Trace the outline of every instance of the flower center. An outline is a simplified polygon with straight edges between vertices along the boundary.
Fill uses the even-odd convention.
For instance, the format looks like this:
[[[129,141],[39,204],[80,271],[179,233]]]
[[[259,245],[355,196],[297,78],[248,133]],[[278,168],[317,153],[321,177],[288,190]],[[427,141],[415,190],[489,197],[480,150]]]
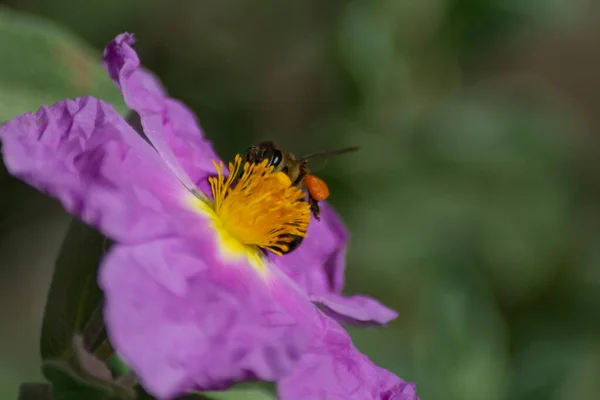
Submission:
[[[229,175],[226,180],[223,175],[223,163],[216,164],[213,160],[218,176],[209,179],[214,199],[213,209],[220,223],[220,227],[241,244],[248,246],[256,246],[270,251],[278,255],[287,252],[294,236],[305,237],[310,218],[309,205],[304,200],[305,195],[302,190],[292,185],[288,176],[281,172],[273,173],[273,167],[267,167],[268,159],[259,164],[244,163],[242,168],[242,156],[236,155],[233,163],[229,163]]]

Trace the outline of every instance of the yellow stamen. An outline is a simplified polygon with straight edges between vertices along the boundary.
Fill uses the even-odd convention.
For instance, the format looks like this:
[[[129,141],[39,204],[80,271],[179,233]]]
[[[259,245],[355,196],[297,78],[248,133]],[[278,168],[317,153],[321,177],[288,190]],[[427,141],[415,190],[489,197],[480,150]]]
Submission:
[[[223,163],[216,164],[213,160],[218,176],[209,180],[214,198],[213,209],[220,222],[220,226],[232,237],[242,244],[248,246],[255,246],[269,250],[277,255],[281,255],[288,250],[288,246],[292,239],[292,235],[304,237],[310,220],[310,212],[309,205],[303,200],[305,196],[302,190],[292,185],[288,176],[281,172],[273,173],[273,167],[267,167],[267,159],[260,164],[244,164],[242,174],[234,185],[234,180],[239,174],[242,163],[241,155],[236,155],[234,162],[229,164],[229,175],[226,181],[223,175]]]

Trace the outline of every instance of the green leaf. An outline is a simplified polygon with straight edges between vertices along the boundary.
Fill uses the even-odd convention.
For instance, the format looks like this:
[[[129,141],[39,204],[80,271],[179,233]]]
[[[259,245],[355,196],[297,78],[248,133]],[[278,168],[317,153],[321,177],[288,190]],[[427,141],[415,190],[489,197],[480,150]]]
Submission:
[[[246,387],[249,386],[257,386],[254,384],[239,384],[234,388],[224,391],[197,392],[178,397],[176,400],[277,400],[276,396],[268,391],[259,387]],[[143,388],[139,387],[139,395],[138,400],[150,400],[155,398],[143,390]]]
[[[91,400],[105,400],[109,398],[109,393],[100,386],[88,385],[75,374],[66,363],[58,361],[44,361],[42,368],[43,374],[52,384],[52,392],[54,400],[66,400],[84,398]]]
[[[20,385],[19,390],[18,400],[52,400],[52,388],[50,384],[46,383],[34,383],[28,382]]]
[[[107,364],[95,356],[84,347],[83,337],[78,335],[73,338],[71,351],[74,356],[68,361],[52,359],[43,361],[42,368],[44,375],[52,384],[52,394],[54,399],[62,399],[67,400],[80,398],[103,399],[131,399],[136,398],[136,383],[134,374],[129,374],[115,378]]]
[[[272,394],[262,390],[256,389],[233,389],[228,391],[220,392],[206,392],[202,394],[205,398],[212,400],[276,400],[277,398]]]
[[[43,362],[42,370],[44,375],[52,384],[52,395],[54,400],[78,400],[82,399],[91,400],[102,400],[131,399],[135,398],[135,392],[119,385],[109,380],[96,379],[90,376],[83,376],[74,368],[64,361],[47,360]]]
[[[59,359],[68,360],[73,354],[71,343],[76,334],[83,332],[85,345],[88,349],[95,350],[106,338],[102,320],[101,305],[102,294],[96,282],[97,270],[100,260],[107,248],[107,240],[99,233],[79,220],[73,219],[56,263],[48,296],[43,319],[40,348],[42,359]]]
[[[101,51],[92,48],[67,30],[52,22],[34,16],[18,13],[0,6],[0,52],[3,56],[3,61],[0,65],[0,122],[5,121],[20,113],[38,110],[42,104],[48,105],[69,98],[91,95],[111,103],[121,112],[125,112],[126,108],[118,89],[111,81],[101,63]]]
[[[106,365],[110,370],[112,374],[115,378],[115,381],[120,384],[129,387],[139,386],[138,385],[139,380],[137,376],[125,362],[115,353],[113,353],[107,358]]]

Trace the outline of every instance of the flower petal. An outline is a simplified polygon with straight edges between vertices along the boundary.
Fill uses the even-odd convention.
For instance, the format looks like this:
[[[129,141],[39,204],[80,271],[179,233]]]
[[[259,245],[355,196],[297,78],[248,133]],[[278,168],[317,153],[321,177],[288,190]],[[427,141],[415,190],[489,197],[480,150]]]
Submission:
[[[218,159],[209,141],[205,140],[194,115],[187,107],[180,102],[169,97],[162,88],[157,78],[149,72],[140,67],[140,61],[138,55],[132,47],[135,42],[132,34],[125,33],[120,35],[105,48],[104,55],[104,62],[110,76],[120,88],[127,106],[139,114],[145,134],[170,167],[187,187],[192,189],[209,175],[214,174],[214,168],[210,160]]]
[[[110,105],[94,98],[86,97],[61,102],[49,107],[44,106],[36,114],[28,113],[18,116],[0,127],[0,140],[3,145],[3,157],[9,172],[41,191],[58,199],[67,211],[102,231],[105,235],[122,242],[135,242],[168,235],[173,231],[166,212],[176,206],[173,202],[182,196],[185,189],[165,166],[158,154],[128,125]]]
[[[416,385],[413,383],[406,382],[401,379],[389,371],[382,368],[378,368],[378,373],[380,385],[380,390],[381,400],[419,400],[416,390]]]
[[[405,382],[390,372],[378,367],[354,347],[350,338],[343,328],[338,323],[327,317],[323,317],[323,324],[324,335],[314,342],[311,347],[296,364],[291,373],[278,382],[278,395],[283,400],[419,400],[413,386]]]
[[[348,298],[339,295],[343,287],[346,257],[346,251],[349,235],[347,230],[337,213],[327,203],[321,203],[321,221],[311,220],[306,237],[300,246],[293,252],[282,257],[270,256],[272,261],[277,265],[301,287],[308,293],[312,301],[318,304],[325,313],[343,323],[365,325],[378,325],[385,324],[397,317],[397,313],[381,304],[375,300],[365,296],[355,296]]]
[[[269,381],[280,378],[289,371],[306,347],[308,334],[303,325],[287,313],[273,297],[265,280],[249,268],[233,268],[223,265],[216,265],[205,245],[178,239],[171,239],[130,246],[117,245],[110,252],[101,266],[100,284],[105,294],[105,318],[111,343],[140,378],[146,390],[161,399],[171,398],[194,389],[223,389],[233,382],[256,378]]]
[[[318,305],[324,313],[342,323],[360,325],[378,325],[387,324],[398,316],[397,312],[383,305],[376,300],[366,296],[358,295],[349,297],[333,294],[318,296],[311,296],[311,300]]]
[[[344,285],[344,276],[346,260],[346,251],[349,235],[347,230],[337,213],[327,203],[321,202],[321,221],[312,220],[309,226],[306,238],[296,250],[289,254],[281,257],[271,256],[272,260],[310,295],[321,295],[331,293],[339,293]]]

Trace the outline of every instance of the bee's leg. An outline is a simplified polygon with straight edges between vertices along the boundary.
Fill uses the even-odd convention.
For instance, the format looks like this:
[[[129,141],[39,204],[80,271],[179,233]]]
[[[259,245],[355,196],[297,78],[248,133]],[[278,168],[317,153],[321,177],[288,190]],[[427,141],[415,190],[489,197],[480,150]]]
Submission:
[[[242,157],[242,165],[241,165],[237,175],[233,179],[231,183],[231,188],[237,187],[237,184],[244,172],[244,163],[255,164],[260,162],[258,152],[256,146],[251,146],[239,155]]]
[[[308,198],[308,202],[310,207],[310,209],[313,215],[317,221],[320,221],[320,208],[318,204],[318,201],[314,199],[309,194]]]
[[[287,250],[285,251],[281,251],[285,254],[288,254],[295,250],[302,242],[304,238],[304,237],[296,235],[291,234],[281,235],[281,239],[288,238],[292,240],[288,242],[282,241],[282,243],[287,245]]]
[[[304,180],[308,172],[307,168],[303,165],[301,165],[299,169],[299,173],[297,177],[292,184],[293,186],[297,186],[299,188],[304,191],[306,191],[305,185],[304,184]]]
[[[251,164],[254,164],[259,162],[260,160],[258,159],[259,157],[257,150],[255,147],[251,147],[247,152],[245,161]]]
[[[312,198],[312,197],[306,188],[305,183],[305,178],[308,173],[308,169],[303,165],[302,165],[298,176],[292,185],[296,186],[305,192],[307,197],[307,201],[310,207],[310,209],[314,217],[320,222],[320,216],[319,218],[320,210],[318,205],[318,201]]]

